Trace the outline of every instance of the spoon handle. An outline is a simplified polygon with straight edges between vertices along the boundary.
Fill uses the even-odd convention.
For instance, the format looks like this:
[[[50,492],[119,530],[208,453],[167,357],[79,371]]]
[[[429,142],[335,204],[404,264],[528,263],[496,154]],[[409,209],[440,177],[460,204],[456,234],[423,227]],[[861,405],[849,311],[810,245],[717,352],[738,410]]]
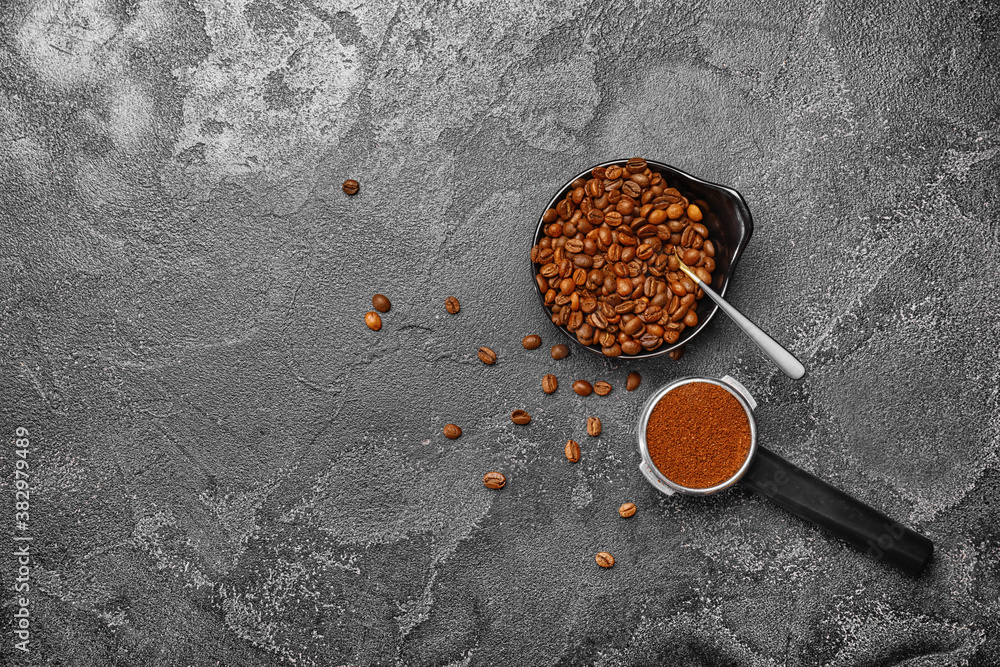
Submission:
[[[805,368],[795,357],[777,342],[702,281],[698,280],[698,285],[749,337],[787,376],[793,379],[801,379],[805,373]]]

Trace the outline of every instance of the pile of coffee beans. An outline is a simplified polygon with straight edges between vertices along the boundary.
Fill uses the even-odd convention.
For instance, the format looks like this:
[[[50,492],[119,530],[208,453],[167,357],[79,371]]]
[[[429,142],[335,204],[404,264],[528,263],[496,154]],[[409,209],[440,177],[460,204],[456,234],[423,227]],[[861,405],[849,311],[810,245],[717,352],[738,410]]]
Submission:
[[[697,305],[705,293],[679,269],[678,252],[704,282],[710,283],[715,266],[716,247],[702,221],[703,211],[649,168],[644,158],[632,158],[625,164],[594,168],[589,179],[575,179],[564,199],[543,214],[543,236],[531,250],[531,259],[536,271],[536,281],[555,324],[566,327],[583,345],[599,347],[605,356],[635,355],[677,342],[684,329],[698,325]]]

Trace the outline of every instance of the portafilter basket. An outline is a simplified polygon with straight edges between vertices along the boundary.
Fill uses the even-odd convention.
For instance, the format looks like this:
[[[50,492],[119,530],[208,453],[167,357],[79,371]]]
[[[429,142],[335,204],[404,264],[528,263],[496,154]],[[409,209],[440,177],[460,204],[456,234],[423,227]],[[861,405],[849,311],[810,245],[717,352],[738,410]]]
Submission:
[[[677,380],[656,390],[645,403],[639,415],[636,433],[641,460],[639,467],[643,475],[656,489],[665,494],[709,495],[738,484],[783,508],[863,550],[876,559],[888,562],[909,574],[916,575],[927,565],[933,553],[933,543],[927,538],[798,467],[758,444],[757,429],[754,413],[758,403],[742,384],[729,375],[722,378],[692,377]],[[684,487],[670,480],[657,469],[649,453],[646,432],[650,417],[657,403],[671,391],[683,385],[698,382],[713,384],[724,389],[734,396],[746,412],[751,430],[751,444],[747,458],[735,474],[716,486],[701,489]]]

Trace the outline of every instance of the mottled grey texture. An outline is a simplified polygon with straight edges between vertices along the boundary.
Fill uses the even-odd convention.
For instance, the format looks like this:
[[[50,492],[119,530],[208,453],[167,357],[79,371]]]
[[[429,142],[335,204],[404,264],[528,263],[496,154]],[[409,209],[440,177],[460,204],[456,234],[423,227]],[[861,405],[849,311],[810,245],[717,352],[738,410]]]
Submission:
[[[117,665],[994,665],[1000,663],[1000,354],[1000,128],[1000,6],[990,2],[896,1],[865,4],[681,0],[675,4],[582,1],[341,3],[330,0],[38,0],[0,5],[0,338],[4,480],[11,481],[10,439],[18,424],[32,433],[33,654],[14,655],[5,629],[1,655],[12,664]],[[790,347],[809,368],[804,382],[787,381],[720,315],[677,364],[665,358],[642,365],[642,389],[626,395],[624,377],[639,364],[578,354],[556,363],[545,352],[559,337],[539,311],[525,267],[528,239],[541,207],[567,176],[600,160],[650,156],[744,192],[757,228],[730,290],[731,301]],[[938,557],[922,578],[911,580],[741,490],[703,500],[660,497],[639,475],[631,425],[645,395],[681,374],[737,375],[757,395],[763,444],[933,537]],[[394,301],[377,335],[362,323],[376,290]],[[574,378],[612,380],[612,395],[582,399],[568,390]],[[483,488],[480,476],[495,468],[510,478],[500,493]],[[4,555],[3,627],[9,628],[11,559]],[[583,459],[573,466],[561,454],[569,435],[582,442]],[[586,438],[583,421],[593,413],[605,422],[602,438]],[[551,371],[563,381],[556,395],[542,395],[539,378]],[[486,368],[474,356],[481,343],[498,351],[499,363]],[[507,413],[523,406],[535,415],[529,427],[511,425]],[[544,336],[544,348],[525,352],[518,341],[532,331]],[[594,566],[598,549],[616,555],[614,570]],[[348,176],[363,183],[354,199],[339,191]],[[440,434],[449,420],[465,430],[457,442]],[[615,511],[627,499],[640,507],[626,522]],[[442,308],[449,293],[463,301],[457,317]],[[4,491],[4,536],[13,532]]]

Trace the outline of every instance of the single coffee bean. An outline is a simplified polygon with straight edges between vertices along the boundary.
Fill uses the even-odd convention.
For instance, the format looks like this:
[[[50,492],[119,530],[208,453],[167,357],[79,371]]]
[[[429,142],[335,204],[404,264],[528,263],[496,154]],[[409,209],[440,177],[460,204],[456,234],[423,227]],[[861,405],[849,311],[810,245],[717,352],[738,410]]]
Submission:
[[[619,513],[622,518],[628,518],[632,516],[636,513],[637,509],[636,505],[632,502],[628,502],[621,505],[619,509]]]
[[[489,365],[493,365],[496,361],[497,357],[495,352],[491,349],[487,347],[480,347],[477,353],[480,360],[485,364]]]
[[[353,179],[348,179],[343,182],[342,187],[343,191],[348,195],[355,195],[359,190],[360,185],[358,181]]]
[[[543,222],[546,224],[550,224],[554,222],[558,219],[558,214],[554,207],[546,210],[542,217]]]
[[[687,214],[688,218],[694,222],[699,222],[702,220],[703,216],[702,212],[698,206],[694,204],[690,204],[687,209]]]
[[[457,314],[460,310],[460,304],[458,299],[453,296],[448,296],[445,301],[445,307],[448,313],[453,314]]]
[[[600,552],[595,555],[595,560],[598,565],[603,568],[610,568],[614,566],[615,560],[613,556],[609,553],[605,552]]]
[[[588,417],[586,426],[588,435],[595,437],[599,436],[602,431],[602,425],[600,419],[596,417]]]
[[[634,356],[638,354],[642,351],[643,347],[640,342],[633,339],[634,340],[627,340],[621,343],[621,349],[623,353]]]
[[[541,344],[542,340],[541,340],[540,336],[532,334],[527,336],[522,339],[522,344],[525,349],[532,350],[538,348]]]
[[[443,426],[443,432],[446,437],[450,439],[455,439],[459,438],[462,434],[462,429],[456,425],[450,423]]]
[[[568,346],[564,344],[556,344],[551,349],[551,354],[552,358],[556,360],[560,360],[566,358],[570,353]]]
[[[669,354],[670,358],[678,362],[683,356],[685,351],[685,346],[682,346],[676,349],[672,350]]]
[[[629,174],[635,174],[643,172],[647,168],[647,163],[645,159],[640,157],[629,158],[626,164],[626,169]]]
[[[612,390],[612,385],[605,381],[599,381],[595,383],[593,388],[594,392],[600,396],[605,396],[609,394]]]
[[[578,443],[571,439],[567,441],[564,450],[565,456],[569,461],[574,463],[579,461],[581,456],[581,451]]]
[[[557,390],[558,386],[558,382],[557,377],[551,374],[548,374],[543,377],[542,384],[543,391],[547,394],[552,394]]]
[[[589,396],[593,391],[593,387],[590,382],[583,380],[578,380],[573,383],[572,387],[575,393],[581,396]]]
[[[520,425],[524,425],[528,424],[531,420],[531,416],[528,412],[518,409],[520,410],[514,410],[511,414],[511,420],[516,424]]]
[[[374,331],[378,331],[381,329],[382,325],[381,319],[378,313],[373,311],[371,311],[365,314],[365,323],[370,329]]]
[[[496,490],[501,489],[505,486],[506,480],[505,476],[498,472],[489,472],[484,475],[483,480],[484,485],[488,488]]]
[[[381,294],[377,294],[372,297],[372,303],[375,310],[385,313],[391,309],[391,303],[388,298]]]
[[[628,375],[626,383],[626,387],[627,391],[633,391],[639,387],[641,383],[641,374],[637,371],[633,371]]]

